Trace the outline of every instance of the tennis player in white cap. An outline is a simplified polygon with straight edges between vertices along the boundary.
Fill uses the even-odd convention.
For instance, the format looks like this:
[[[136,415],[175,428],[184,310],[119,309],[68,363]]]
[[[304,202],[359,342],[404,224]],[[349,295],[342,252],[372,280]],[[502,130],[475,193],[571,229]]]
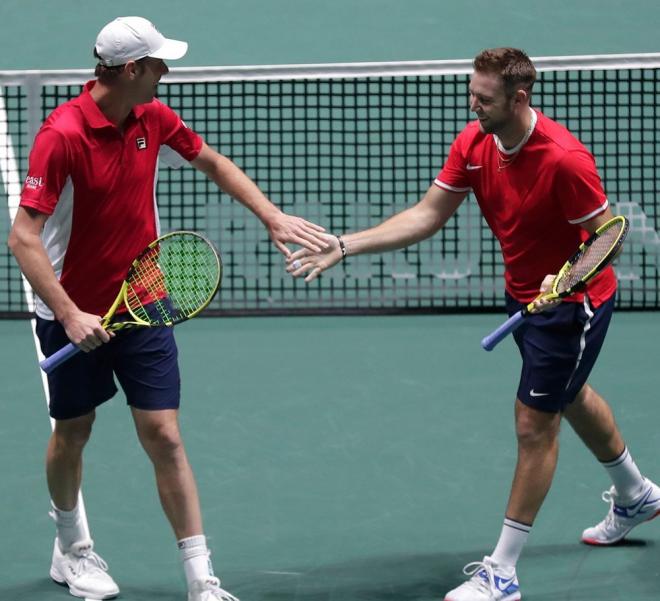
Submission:
[[[95,46],[95,51],[100,63],[106,67],[121,66],[129,62],[148,57],[157,59],[172,60],[180,59],[186,54],[188,46],[186,42],[165,38],[150,21],[141,17],[119,17],[105,26],[98,35]]]
[[[96,80],[88,82],[80,95],[51,112],[35,139],[17,216],[9,238],[9,246],[37,295],[37,332],[45,356],[71,341],[85,351],[49,375],[49,411],[56,424],[47,449],[47,478],[57,533],[50,573],[55,582],[67,586],[73,596],[91,599],[109,599],[120,594],[106,563],[95,551],[79,497],[82,474],[82,452],[91,434],[97,407],[117,394],[116,377],[125,393],[140,442],[153,464],[160,501],[177,539],[188,587],[188,601],[237,601],[222,588],[211,567],[195,480],[185,451],[178,424],[180,385],[177,351],[171,328],[146,328],[111,337],[102,329],[100,317],[109,307],[135,254],[157,236],[158,226],[154,200],[158,159],[175,168],[188,162],[260,218],[277,248],[288,257],[287,243],[296,243],[317,251],[326,247],[321,227],[281,212],[233,162],[210,148],[177,114],[155,98],[158,81],[169,71],[165,61],[183,58],[188,44],[164,37],[149,20],[139,17],[121,17],[102,28],[95,45]],[[120,476],[113,472],[111,480],[118,487]]]

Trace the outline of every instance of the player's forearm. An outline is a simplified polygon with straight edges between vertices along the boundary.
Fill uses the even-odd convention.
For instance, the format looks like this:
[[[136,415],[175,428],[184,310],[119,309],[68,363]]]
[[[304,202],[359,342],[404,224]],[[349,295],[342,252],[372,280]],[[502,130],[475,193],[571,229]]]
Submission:
[[[226,193],[237,200],[258,217],[267,227],[281,212],[261,191],[255,183],[228,158],[221,155],[217,158],[213,171],[209,175],[218,186]]]
[[[347,255],[384,252],[407,247],[427,238],[433,235],[439,228],[437,221],[432,213],[417,205],[397,214],[375,227],[359,232],[342,235],[346,249]]]
[[[353,233],[342,236],[346,250],[346,255],[368,253],[374,253],[399,249],[412,245],[433,235],[444,226],[460,205],[465,197],[464,193],[459,194],[451,193],[434,185],[427,190],[423,198],[415,205],[397,214],[375,227],[361,232]]]
[[[68,315],[78,311],[77,307],[62,287],[55,274],[39,237],[30,234],[22,235],[12,231],[8,243],[10,248],[21,270],[35,292],[53,312],[58,321],[65,321]]]

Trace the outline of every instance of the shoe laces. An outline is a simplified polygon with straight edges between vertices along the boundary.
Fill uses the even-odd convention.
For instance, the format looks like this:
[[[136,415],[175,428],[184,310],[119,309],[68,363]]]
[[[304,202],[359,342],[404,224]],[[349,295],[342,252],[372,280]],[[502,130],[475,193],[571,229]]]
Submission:
[[[602,500],[610,505],[610,508],[603,521],[598,525],[606,531],[612,531],[617,532],[620,526],[621,519],[622,518],[615,513],[614,507],[618,497],[612,486],[612,488],[603,492],[601,496]]]
[[[98,554],[94,552],[91,544],[89,545],[81,546],[70,551],[70,555],[75,559],[75,570],[77,574],[97,571],[108,572],[108,565]]]
[[[618,520],[616,515],[613,511],[609,511],[605,518],[601,523],[602,529],[606,531],[618,531]]]
[[[491,593],[495,587],[493,567],[489,564],[482,561],[477,561],[466,564],[463,569],[464,574],[472,578],[463,585],[465,586],[469,586],[475,590]],[[485,572],[486,577],[482,576],[482,572]]]
[[[615,503],[617,496],[617,495],[612,488],[609,489],[604,491],[601,496],[602,500],[607,503],[611,505]]]

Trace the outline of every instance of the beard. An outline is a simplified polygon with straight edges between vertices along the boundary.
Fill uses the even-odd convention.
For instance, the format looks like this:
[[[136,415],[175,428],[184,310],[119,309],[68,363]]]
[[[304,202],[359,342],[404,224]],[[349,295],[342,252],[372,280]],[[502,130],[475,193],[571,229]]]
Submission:
[[[481,132],[485,134],[494,134],[496,135],[505,129],[507,124],[510,122],[510,116],[496,119],[489,117],[485,121],[479,120],[479,124]]]

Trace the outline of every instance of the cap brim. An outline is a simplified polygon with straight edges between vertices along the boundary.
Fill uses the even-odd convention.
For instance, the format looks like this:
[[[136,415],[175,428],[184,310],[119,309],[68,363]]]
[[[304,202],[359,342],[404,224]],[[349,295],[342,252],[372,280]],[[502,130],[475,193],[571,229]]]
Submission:
[[[165,38],[163,45],[156,51],[147,55],[154,58],[168,60],[176,60],[181,58],[186,54],[188,47],[188,43],[186,42]]]

